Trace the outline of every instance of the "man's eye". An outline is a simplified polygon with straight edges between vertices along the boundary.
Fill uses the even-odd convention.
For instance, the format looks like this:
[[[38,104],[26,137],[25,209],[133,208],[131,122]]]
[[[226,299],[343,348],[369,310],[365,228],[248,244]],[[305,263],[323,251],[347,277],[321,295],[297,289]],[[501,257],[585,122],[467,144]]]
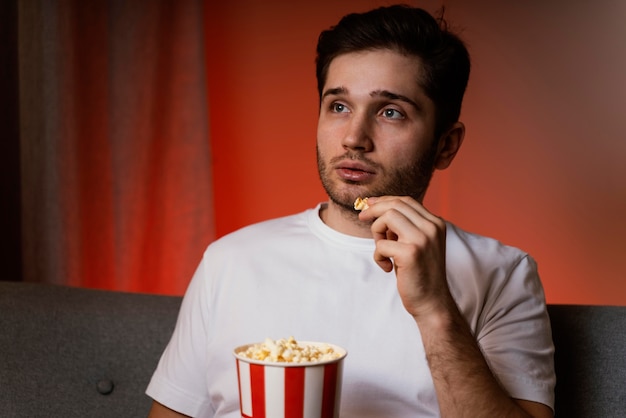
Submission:
[[[383,110],[383,113],[384,117],[391,119],[401,119],[405,117],[402,113],[395,109],[389,108]]]
[[[337,113],[342,113],[347,111],[347,107],[344,105],[340,103],[332,103],[330,107],[331,107],[331,111]]]

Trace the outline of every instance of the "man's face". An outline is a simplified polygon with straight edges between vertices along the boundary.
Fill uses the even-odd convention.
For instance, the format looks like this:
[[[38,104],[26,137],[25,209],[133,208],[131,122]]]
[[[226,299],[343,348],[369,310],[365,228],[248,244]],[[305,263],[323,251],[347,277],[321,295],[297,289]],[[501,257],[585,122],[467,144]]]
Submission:
[[[437,144],[434,137],[435,117],[435,106],[418,84],[420,67],[419,59],[402,55],[389,50],[376,50],[340,55],[331,62],[322,94],[317,136],[318,168],[323,185],[332,202],[350,211],[357,196],[407,195],[421,201],[431,178],[437,155]]]

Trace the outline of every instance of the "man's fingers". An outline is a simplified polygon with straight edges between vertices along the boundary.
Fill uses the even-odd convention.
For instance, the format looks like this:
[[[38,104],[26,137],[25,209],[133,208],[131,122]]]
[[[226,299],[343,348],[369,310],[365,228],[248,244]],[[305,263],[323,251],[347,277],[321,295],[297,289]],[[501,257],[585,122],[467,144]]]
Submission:
[[[391,272],[393,269],[393,262],[390,258],[381,256],[380,255],[375,253],[374,255],[374,259],[376,263],[380,266],[383,271],[387,272]]]

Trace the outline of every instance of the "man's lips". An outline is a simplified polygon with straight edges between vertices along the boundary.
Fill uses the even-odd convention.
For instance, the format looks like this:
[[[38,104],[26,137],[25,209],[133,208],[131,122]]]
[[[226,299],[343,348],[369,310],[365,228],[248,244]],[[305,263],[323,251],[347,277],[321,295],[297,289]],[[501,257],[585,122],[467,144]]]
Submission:
[[[343,161],[335,166],[335,169],[340,178],[347,181],[356,182],[361,182],[366,181],[372,178],[375,174],[375,170],[370,166],[361,162],[357,161]]]

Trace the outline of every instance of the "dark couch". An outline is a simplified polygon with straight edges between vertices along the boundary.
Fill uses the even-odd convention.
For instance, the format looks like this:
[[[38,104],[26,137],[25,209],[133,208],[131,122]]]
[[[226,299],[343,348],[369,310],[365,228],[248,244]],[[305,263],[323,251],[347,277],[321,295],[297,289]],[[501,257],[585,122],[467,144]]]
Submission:
[[[6,418],[143,417],[147,415],[151,401],[143,392],[173,329],[181,299],[174,297],[83,289],[51,285],[5,282],[0,281],[0,417]],[[549,305],[556,348],[557,391],[557,418],[626,418],[626,307]]]

